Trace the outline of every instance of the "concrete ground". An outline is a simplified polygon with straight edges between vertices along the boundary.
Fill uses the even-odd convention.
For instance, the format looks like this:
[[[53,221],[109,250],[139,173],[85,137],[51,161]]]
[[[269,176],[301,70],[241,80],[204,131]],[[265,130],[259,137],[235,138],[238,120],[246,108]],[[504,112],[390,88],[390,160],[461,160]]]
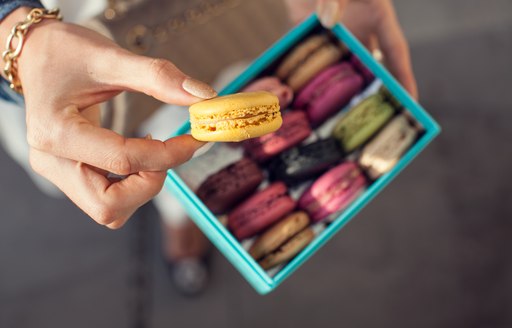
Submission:
[[[155,211],[150,205],[141,209],[124,229],[112,232],[94,224],[69,201],[47,198],[35,190],[25,173],[0,151],[0,328],[109,327],[143,327],[135,322],[140,311],[136,300],[147,299],[143,309],[146,327],[332,327],[499,328],[512,327],[512,154],[510,150],[512,113],[512,3],[508,0],[396,0],[398,12],[411,43],[412,54],[421,94],[421,102],[443,126],[443,134],[373,202],[335,238],[271,295],[258,296],[221,255],[214,254],[212,285],[202,297],[191,300],[178,297],[168,282],[158,249],[159,234]],[[147,288],[140,290],[139,275],[149,276]],[[140,272],[140,260],[146,271]]]

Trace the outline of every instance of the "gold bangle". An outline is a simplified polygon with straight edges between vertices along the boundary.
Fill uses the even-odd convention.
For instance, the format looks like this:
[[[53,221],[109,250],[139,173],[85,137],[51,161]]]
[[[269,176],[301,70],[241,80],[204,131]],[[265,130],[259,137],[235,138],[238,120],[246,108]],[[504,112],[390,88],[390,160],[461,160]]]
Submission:
[[[2,54],[2,58],[5,64],[3,72],[10,83],[10,87],[15,91],[23,95],[21,83],[18,76],[17,64],[17,60],[21,53],[24,43],[26,34],[32,26],[39,23],[44,19],[55,19],[62,20],[59,9],[55,9],[49,10],[41,8],[35,8],[30,11],[25,20],[16,24],[12,29],[10,34],[7,39],[6,45],[6,49]],[[16,39],[18,41],[15,47],[14,45]]]

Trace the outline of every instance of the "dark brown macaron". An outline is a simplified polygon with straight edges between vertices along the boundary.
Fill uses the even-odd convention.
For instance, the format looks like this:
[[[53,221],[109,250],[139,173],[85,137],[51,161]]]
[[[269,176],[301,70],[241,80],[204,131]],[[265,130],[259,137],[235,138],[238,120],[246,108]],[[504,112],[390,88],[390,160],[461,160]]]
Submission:
[[[252,160],[244,157],[240,160],[223,168],[216,173],[209,176],[199,187],[196,194],[214,214],[223,214],[235,206],[242,201],[256,190],[264,178],[263,173],[256,163]]]

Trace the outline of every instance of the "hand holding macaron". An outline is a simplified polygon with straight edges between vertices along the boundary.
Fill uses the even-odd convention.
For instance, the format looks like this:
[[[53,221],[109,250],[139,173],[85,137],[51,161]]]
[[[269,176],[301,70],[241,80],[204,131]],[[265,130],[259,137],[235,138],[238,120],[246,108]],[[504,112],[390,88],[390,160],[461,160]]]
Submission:
[[[295,25],[316,10],[320,20],[324,26],[331,27],[339,21],[343,22],[370,51],[380,50],[382,52],[383,60],[391,72],[413,97],[418,98],[417,86],[412,68],[408,45],[398,20],[391,0],[368,0],[364,1],[352,0],[305,0],[301,1],[291,0],[286,0],[292,22]]]
[[[203,143],[185,135],[163,141],[138,138],[126,138],[112,131],[101,127],[99,105],[126,90],[145,93],[167,103],[187,105],[216,96],[215,90],[205,84],[187,76],[169,61],[135,55],[121,48],[112,41],[93,31],[76,25],[54,20],[45,20],[32,28],[26,36],[22,52],[17,62],[18,73],[23,89],[26,109],[27,137],[30,149],[30,163],[33,170],[53,183],[79,207],[98,223],[113,229],[121,227],[138,208],[148,201],[162,189],[167,170],[188,160]],[[0,39],[5,40],[14,25],[24,20],[30,11],[29,7],[19,7],[0,22]],[[125,177],[112,179],[110,173]]]

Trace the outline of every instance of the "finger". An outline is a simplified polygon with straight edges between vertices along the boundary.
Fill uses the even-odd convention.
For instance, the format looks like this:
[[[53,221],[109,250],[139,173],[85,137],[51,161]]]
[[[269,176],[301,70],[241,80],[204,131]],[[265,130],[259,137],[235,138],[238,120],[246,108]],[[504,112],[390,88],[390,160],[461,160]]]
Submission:
[[[340,21],[343,11],[348,1],[349,0],[317,0],[317,11],[319,19],[322,25],[327,28],[332,28],[336,23]]]
[[[416,80],[413,73],[409,48],[406,40],[398,21],[394,11],[391,7],[389,10],[389,14],[383,18],[376,31],[378,40],[383,54],[384,59],[391,72],[412,96],[417,99],[418,95]]]
[[[113,229],[117,229],[126,223],[126,222],[136,210],[156,195],[161,189],[166,176],[166,172],[141,172],[137,174],[133,174],[118,182],[112,182],[92,168],[85,164],[57,157],[31,148],[30,156],[31,164],[35,171],[52,182],[60,189],[80,208],[94,220],[98,223]]]
[[[193,79],[185,74],[169,61],[161,59],[139,56],[123,50],[115,50],[113,55],[110,55],[110,60],[99,63],[95,63],[94,69],[102,82],[125,89],[142,92],[154,97],[163,102],[180,105],[189,105],[202,100],[212,98],[217,95],[216,91],[206,83]]]
[[[164,171],[181,164],[191,158],[195,151],[206,143],[197,140],[188,135],[183,135],[163,141],[137,138],[125,138],[113,131],[95,126],[82,116],[75,106],[70,106],[60,112],[58,117],[54,119],[52,129],[45,128],[45,124],[33,122],[29,124],[28,135],[29,144],[34,148],[61,157],[88,164],[119,175],[125,175],[141,171]]]

